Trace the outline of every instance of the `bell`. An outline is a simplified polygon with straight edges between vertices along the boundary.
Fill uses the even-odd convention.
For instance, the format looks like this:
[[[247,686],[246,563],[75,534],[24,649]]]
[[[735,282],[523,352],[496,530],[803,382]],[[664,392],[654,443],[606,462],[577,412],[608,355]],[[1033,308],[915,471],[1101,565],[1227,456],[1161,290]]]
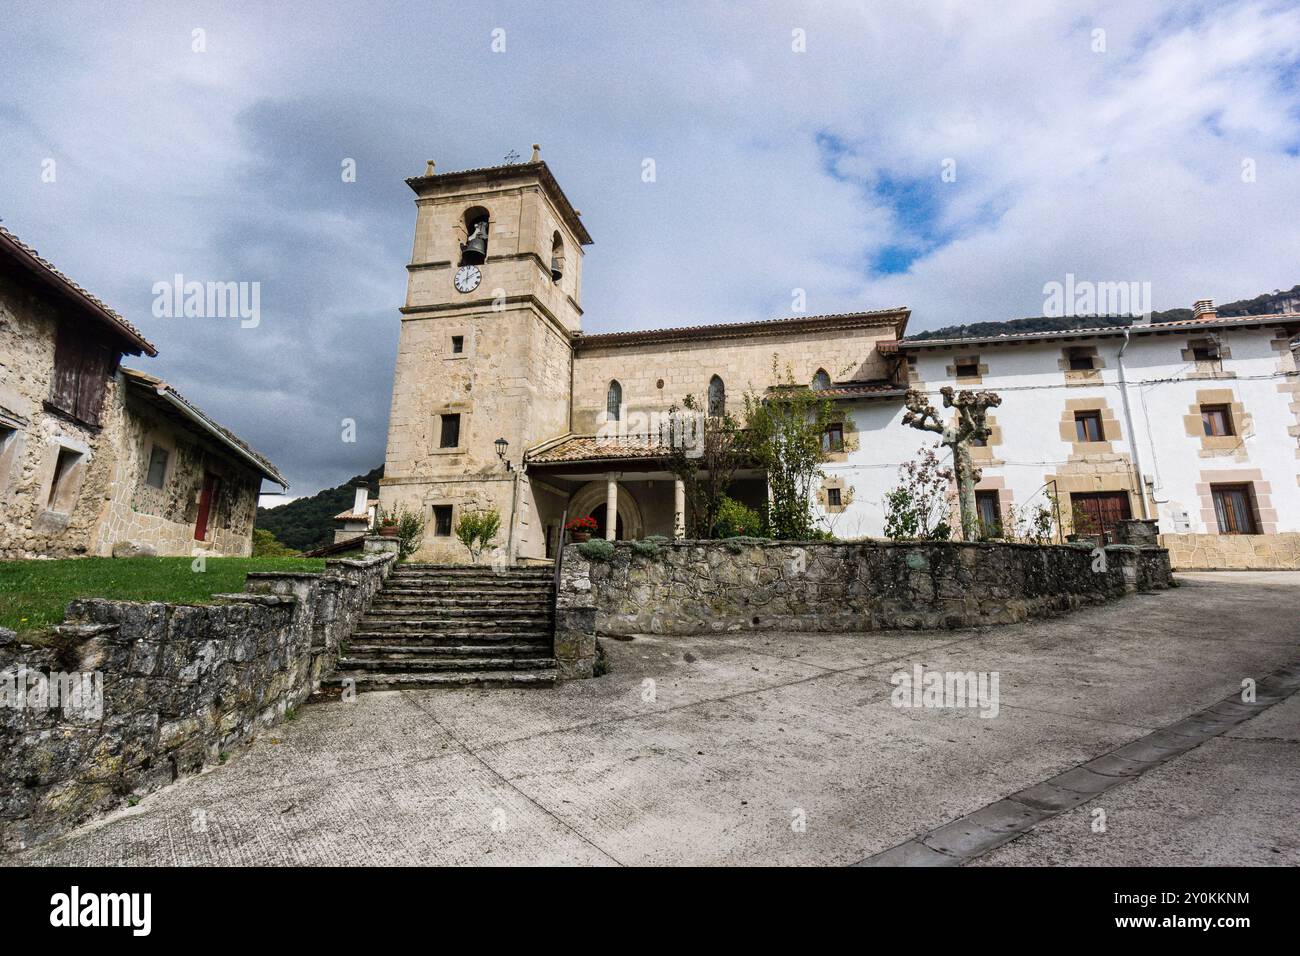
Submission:
[[[467,265],[471,264],[476,265],[481,264],[485,261],[487,246],[487,220],[481,220],[475,223],[467,242],[461,245],[462,263]]]
[[[551,264],[550,268],[552,280],[557,283],[562,278],[563,272],[563,258],[553,256],[551,260]]]

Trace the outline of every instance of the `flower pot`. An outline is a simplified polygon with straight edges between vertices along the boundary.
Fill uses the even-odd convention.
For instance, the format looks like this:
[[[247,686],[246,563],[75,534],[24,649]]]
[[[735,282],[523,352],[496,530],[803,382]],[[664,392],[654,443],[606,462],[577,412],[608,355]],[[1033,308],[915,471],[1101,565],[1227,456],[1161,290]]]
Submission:
[[[398,527],[394,525],[392,526],[382,526],[379,530],[379,535],[383,537],[398,537]]]
[[[576,543],[581,543],[590,540],[592,534],[588,531],[576,531],[571,532],[573,541]]]

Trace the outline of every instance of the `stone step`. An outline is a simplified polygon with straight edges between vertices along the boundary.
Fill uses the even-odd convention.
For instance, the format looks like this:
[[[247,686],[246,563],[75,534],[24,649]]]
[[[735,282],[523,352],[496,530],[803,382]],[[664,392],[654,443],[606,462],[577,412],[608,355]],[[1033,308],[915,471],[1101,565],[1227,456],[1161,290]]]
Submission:
[[[482,594],[499,594],[503,597],[509,597],[515,594],[522,596],[531,596],[535,594],[549,598],[556,592],[549,584],[498,584],[493,581],[488,584],[478,584],[466,588],[464,584],[447,585],[435,584],[426,585],[418,584],[404,584],[399,581],[395,584],[389,582],[380,594],[447,594],[452,597],[476,597]]]
[[[430,606],[402,604],[376,607],[372,604],[366,613],[366,617],[383,618],[400,618],[450,620],[473,619],[527,619],[550,618],[552,611],[550,605],[540,604],[516,605],[502,608],[481,605],[471,606]]]
[[[422,628],[392,629],[363,629],[355,632],[343,643],[349,647],[354,644],[375,643],[408,646],[446,646],[459,644],[494,643],[517,641],[548,642],[552,639],[549,629],[483,629],[451,631],[430,630]]]
[[[396,565],[391,573],[400,573],[412,571],[436,571],[460,574],[497,574],[523,576],[541,576],[553,574],[553,567],[510,567],[496,569],[488,565],[446,564],[415,562],[406,562]]]
[[[431,673],[375,673],[364,671],[342,671],[323,681],[321,685],[329,687],[342,687],[345,680],[352,680],[357,690],[391,690],[433,688],[479,687],[551,687],[558,681],[558,670],[551,668],[546,670],[512,671],[495,670]]]
[[[457,657],[414,659],[407,658],[393,659],[382,657],[360,657],[350,655],[339,660],[338,667],[343,670],[391,673],[425,673],[467,671],[491,671],[540,670],[552,668],[556,665],[553,657]]]
[[[432,580],[463,583],[494,582],[541,585],[553,583],[553,576],[549,574],[521,574],[510,572],[501,573],[487,572],[460,573],[433,570],[394,570],[386,580]]]
[[[381,592],[372,599],[371,608],[405,607],[438,609],[525,608],[535,608],[549,611],[553,603],[548,598],[531,596],[511,596],[503,597],[482,595],[478,596],[445,596],[434,593],[422,594],[396,594]]]
[[[417,659],[466,656],[498,656],[523,657],[536,656],[551,657],[553,645],[548,641],[525,641],[503,640],[471,644],[462,642],[430,643],[426,642],[406,644],[375,640],[349,642],[346,646],[346,656],[362,658],[386,657],[396,659]]]

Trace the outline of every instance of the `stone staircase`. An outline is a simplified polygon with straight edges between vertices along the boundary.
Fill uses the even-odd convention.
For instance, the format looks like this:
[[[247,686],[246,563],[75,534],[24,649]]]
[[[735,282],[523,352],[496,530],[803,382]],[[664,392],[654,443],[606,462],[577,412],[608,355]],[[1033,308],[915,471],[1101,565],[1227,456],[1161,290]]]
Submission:
[[[350,637],[344,643],[335,673],[324,685],[339,686],[352,679],[357,690],[479,686],[552,686],[558,677],[553,651],[553,571],[548,568],[514,568],[497,571],[483,567],[456,565],[401,564],[394,568]]]

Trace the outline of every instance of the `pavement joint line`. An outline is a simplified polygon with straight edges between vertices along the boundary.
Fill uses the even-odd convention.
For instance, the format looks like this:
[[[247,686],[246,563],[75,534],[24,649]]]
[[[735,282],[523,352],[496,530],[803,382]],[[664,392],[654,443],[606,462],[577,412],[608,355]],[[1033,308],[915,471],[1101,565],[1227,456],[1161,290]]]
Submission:
[[[1216,708],[1240,701],[1240,694],[1233,694],[1171,724],[963,816],[868,857],[854,866],[961,866],[1032,831],[1039,824],[1093,800],[1186,753],[1209,740],[1218,738],[1300,691],[1299,661],[1279,667],[1255,683],[1257,689],[1268,687],[1252,704],[1243,704],[1251,709],[1248,714],[1228,717],[1214,712],[1218,720],[1198,720]],[[1132,766],[1133,774],[1110,774],[1096,767],[1111,766],[1116,759]],[[1025,807],[1031,816],[1001,824],[999,818],[1015,812],[1006,805]],[[1139,753],[1145,750],[1154,752],[1144,757],[1128,757],[1121,752],[1130,749]],[[1181,738],[1173,747],[1162,743],[1168,735]],[[1181,735],[1169,729],[1180,725],[1188,728],[1189,732]]]
[[[504,775],[439,721],[435,713],[421,706],[420,702],[407,696],[408,691],[399,691],[405,700],[417,708],[464,751],[500,781],[563,828],[567,830],[618,866],[623,867],[623,863],[585,834],[563,819]]]

